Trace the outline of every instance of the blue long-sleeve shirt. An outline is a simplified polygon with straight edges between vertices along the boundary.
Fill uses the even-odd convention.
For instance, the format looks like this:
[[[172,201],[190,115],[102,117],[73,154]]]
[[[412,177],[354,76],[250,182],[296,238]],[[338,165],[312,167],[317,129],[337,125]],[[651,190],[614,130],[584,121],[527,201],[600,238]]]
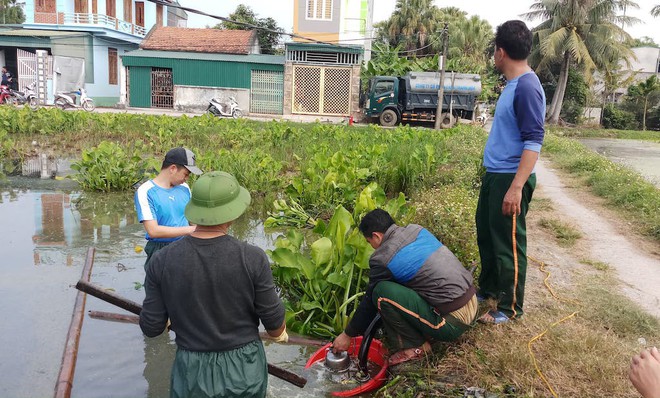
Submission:
[[[546,106],[545,95],[538,78],[535,72],[531,71],[508,81],[497,103],[493,124],[487,142],[484,153],[484,162],[487,172],[498,173],[516,173],[519,165],[523,150],[530,150],[536,152],[540,152],[544,137],[544,122]]]

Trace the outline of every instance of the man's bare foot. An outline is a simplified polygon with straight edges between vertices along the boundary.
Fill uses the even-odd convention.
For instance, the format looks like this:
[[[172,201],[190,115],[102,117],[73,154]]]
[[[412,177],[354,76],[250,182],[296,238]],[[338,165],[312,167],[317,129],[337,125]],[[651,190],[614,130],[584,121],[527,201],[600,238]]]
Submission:
[[[431,352],[431,345],[426,341],[422,346],[415,348],[410,348],[399,351],[392,355],[388,360],[388,366],[394,366],[406,362],[420,359],[426,357],[427,354]]]

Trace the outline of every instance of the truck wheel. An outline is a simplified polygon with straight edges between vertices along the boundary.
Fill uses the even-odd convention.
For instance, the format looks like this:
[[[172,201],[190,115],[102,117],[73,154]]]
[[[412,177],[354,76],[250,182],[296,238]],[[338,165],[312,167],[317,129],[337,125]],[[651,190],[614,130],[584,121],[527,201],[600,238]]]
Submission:
[[[443,113],[441,116],[441,120],[440,127],[444,129],[453,127],[457,118],[453,117],[450,113]]]
[[[379,120],[381,125],[384,126],[391,127],[396,125],[398,121],[398,116],[396,112],[394,110],[390,109],[386,109],[381,113],[380,118]]]

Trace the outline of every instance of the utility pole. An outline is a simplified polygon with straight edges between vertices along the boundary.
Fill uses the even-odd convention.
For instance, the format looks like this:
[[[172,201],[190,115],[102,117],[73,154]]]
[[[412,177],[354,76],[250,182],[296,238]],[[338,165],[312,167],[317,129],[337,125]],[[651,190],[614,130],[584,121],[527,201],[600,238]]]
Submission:
[[[445,68],[445,60],[447,52],[448,42],[448,23],[444,23],[444,27],[441,32],[441,36],[443,41],[443,48],[439,58],[440,82],[439,81],[438,99],[434,126],[436,130],[439,130],[441,125],[442,117],[444,90]]]

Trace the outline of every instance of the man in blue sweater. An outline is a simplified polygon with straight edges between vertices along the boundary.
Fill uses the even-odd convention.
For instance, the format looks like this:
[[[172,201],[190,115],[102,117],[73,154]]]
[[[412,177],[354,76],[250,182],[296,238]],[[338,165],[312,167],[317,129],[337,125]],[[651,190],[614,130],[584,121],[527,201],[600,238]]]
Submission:
[[[479,279],[479,298],[494,298],[499,304],[481,317],[480,321],[486,323],[502,323],[522,315],[527,261],[526,252],[526,228],[525,217],[537,182],[534,170],[544,138],[545,95],[538,78],[526,62],[532,43],[532,34],[522,21],[508,21],[498,27],[496,31],[494,61],[496,67],[507,78],[507,83],[498,100],[493,123],[484,153],[484,164],[487,172],[483,178],[476,215],[477,238],[481,260],[481,273]]]

